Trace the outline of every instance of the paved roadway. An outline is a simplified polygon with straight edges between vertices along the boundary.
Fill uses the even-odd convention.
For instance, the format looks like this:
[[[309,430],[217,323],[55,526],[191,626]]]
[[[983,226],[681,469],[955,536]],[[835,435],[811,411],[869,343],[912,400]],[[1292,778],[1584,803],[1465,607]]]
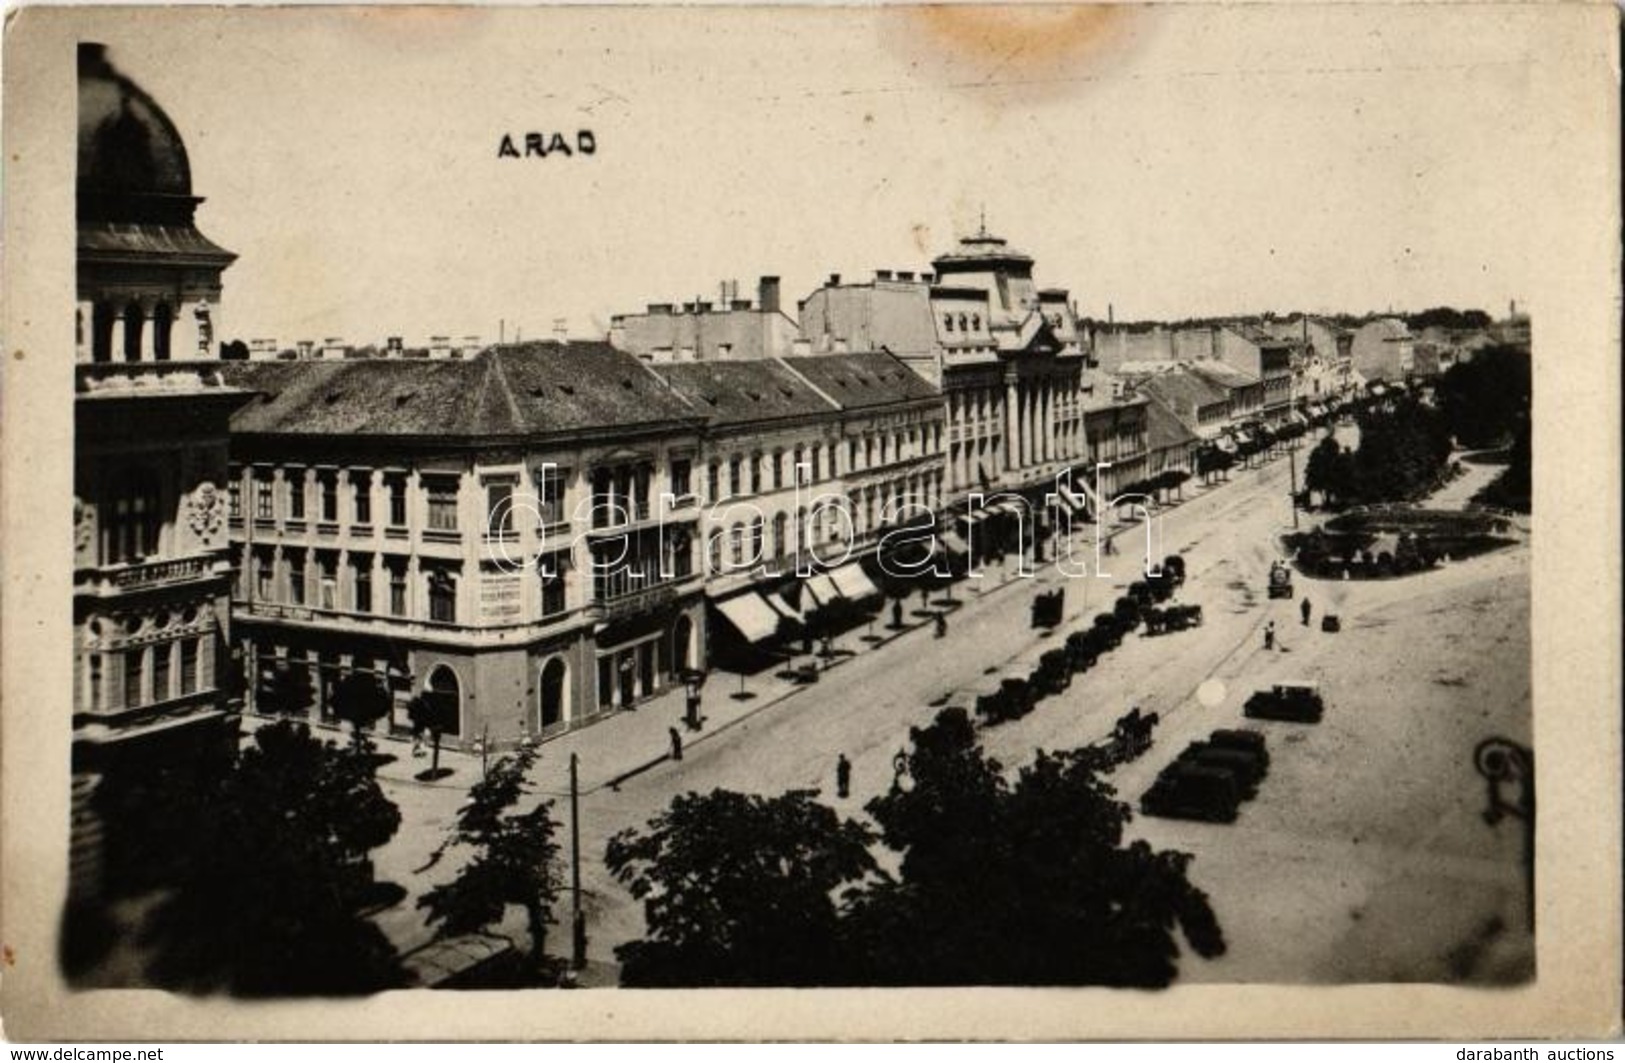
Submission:
[[[1137,635],[1024,719],[984,731],[984,746],[1009,767],[1028,761],[1036,748],[1067,748],[1101,739],[1130,704],[1162,715],[1152,753],[1118,773],[1119,793],[1131,803],[1184,744],[1217,726],[1239,725],[1241,701],[1258,684],[1298,673],[1324,682],[1330,710],[1319,728],[1266,722],[1274,757],[1273,771],[1235,825],[1209,825],[1136,817],[1132,830],[1154,844],[1194,852],[1193,876],[1212,896],[1232,947],[1223,960],[1186,962],[1186,977],[1222,981],[1334,981],[1512,977],[1527,959],[1516,826],[1489,830],[1479,818],[1484,792],[1467,759],[1474,742],[1491,728],[1528,742],[1527,555],[1522,547],[1415,579],[1365,584],[1298,583],[1315,604],[1316,627],[1299,627],[1298,600],[1268,602],[1262,591],[1277,532],[1290,522],[1285,459],[1255,469],[1232,471],[1232,482],[1161,513],[1158,555],[1179,550],[1189,560],[1182,600],[1204,606],[1204,626],[1151,639]],[[908,726],[929,722],[941,697],[973,687],[1006,662],[1053,644],[1112,604],[1144,558],[1125,532],[1103,575],[1064,579],[1052,568],[998,590],[995,565],[981,594],[964,593],[943,640],[921,626],[826,673],[822,681],[776,703],[715,709],[728,723],[689,743],[683,761],[662,763],[612,790],[593,778],[582,801],[583,875],[593,960],[610,962],[615,944],[642,934],[640,908],[608,874],[601,861],[605,839],[624,827],[640,825],[683,792],[721,787],[764,793],[813,787],[851,816],[890,781],[892,755],[905,744]],[[413,860],[453,805],[446,791],[392,787],[407,819]],[[1066,623],[1046,638],[1028,627],[1030,603],[1037,590],[1066,586]],[[565,761],[560,743],[549,743],[541,773],[543,787],[556,793]],[[853,762],[853,798],[836,802],[832,777],[839,752]],[[1343,634],[1320,634],[1317,617],[1331,604],[1344,616]],[[397,843],[379,871],[398,880],[405,867]],[[1263,650],[1261,631],[1272,618],[1280,636],[1277,651]],[[397,940],[410,936],[406,909],[388,919]],[[677,717],[678,699],[667,699],[639,712]],[[593,739],[601,764],[617,732],[606,728]],[[1462,625],[1486,632],[1482,641],[1457,639]],[[713,702],[730,687],[720,678],[706,697]],[[665,729],[651,719],[626,736]],[[647,750],[625,749],[619,758],[630,765]]]

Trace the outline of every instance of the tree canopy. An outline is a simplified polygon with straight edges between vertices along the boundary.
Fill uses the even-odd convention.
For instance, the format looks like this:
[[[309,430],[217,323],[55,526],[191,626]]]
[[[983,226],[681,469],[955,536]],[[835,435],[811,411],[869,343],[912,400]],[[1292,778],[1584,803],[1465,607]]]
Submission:
[[[608,864],[645,904],[647,937],[619,948],[624,985],[1166,985],[1176,976],[1181,936],[1202,957],[1222,954],[1224,940],[1207,897],[1187,879],[1189,856],[1123,840],[1131,812],[1102,777],[1114,763],[1098,748],[1040,754],[1012,778],[980,749],[968,714],[947,708],[928,727],[912,729],[899,778],[865,807],[880,831],[842,819],[803,790],[771,798],[720,791],[682,796],[643,830],[625,832],[610,843]]]
[[[284,721],[260,727],[232,767],[203,796],[192,824],[194,837],[176,888],[155,914],[148,935],[156,950],[153,973],[157,984],[196,991],[224,990],[243,995],[352,994],[374,992],[403,983],[394,950],[380,930],[358,912],[376,888],[368,853],[388,841],[400,826],[400,814],[378,786],[370,759],[313,738],[306,724]]]
[[[546,953],[547,927],[555,922],[552,911],[560,889],[559,847],[554,837],[559,826],[552,818],[552,801],[540,800],[527,810],[515,810],[527,793],[526,776],[537,758],[536,747],[527,744],[494,762],[485,777],[471,788],[469,802],[462,808],[447,840],[435,857],[458,845],[472,850],[472,855],[452,880],[434,887],[420,898],[417,906],[428,909],[428,922],[437,923],[440,936],[475,933],[500,922],[510,904],[525,910],[531,942],[532,974],[544,977],[551,969]]]

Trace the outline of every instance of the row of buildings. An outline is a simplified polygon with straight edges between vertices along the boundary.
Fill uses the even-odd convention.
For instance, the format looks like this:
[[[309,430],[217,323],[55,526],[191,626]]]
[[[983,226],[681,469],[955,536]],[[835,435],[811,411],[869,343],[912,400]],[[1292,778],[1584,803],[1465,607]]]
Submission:
[[[356,349],[331,340],[279,355],[270,340],[219,359],[222,274],[236,257],[198,232],[186,144],[160,106],[89,44],[80,53],[75,541],[75,831],[95,833],[91,796],[106,774],[190,747],[228,746],[238,709],[297,711],[332,722],[335,681],[355,671],[375,676],[392,695],[384,730],[407,731],[412,701],[428,694],[447,707],[448,741],[499,745],[576,726],[682,683],[727,650],[749,655],[906,577],[939,578],[992,551],[1035,551],[1065,519],[1088,519],[1116,494],[1179,468],[1241,424],[1289,419],[1303,396],[1338,393],[1349,379],[1340,336],[1314,348],[1315,390],[1303,390],[1304,350],[1240,327],[1171,342],[1172,359],[1118,358],[1111,373],[1066,290],[1037,287],[1031,258],[983,229],[933,261],[931,272],[882,271],[857,283],[831,278],[786,315],[776,278],[762,278],[754,302],[727,285],[718,303],[660,304],[615,319],[606,341],[402,344]],[[74,845],[75,859],[93,860],[96,846]]]

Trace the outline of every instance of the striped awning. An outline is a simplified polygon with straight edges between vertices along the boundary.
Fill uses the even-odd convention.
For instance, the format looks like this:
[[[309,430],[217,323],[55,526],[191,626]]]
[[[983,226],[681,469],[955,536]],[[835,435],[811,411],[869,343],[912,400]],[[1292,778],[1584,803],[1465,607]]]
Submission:
[[[850,562],[831,571],[830,575],[839,592],[847,598],[856,601],[880,596],[879,590],[857,562]]]
[[[755,592],[747,592],[735,597],[716,602],[716,607],[749,643],[757,643],[773,637],[777,634],[780,614],[773,609]]]

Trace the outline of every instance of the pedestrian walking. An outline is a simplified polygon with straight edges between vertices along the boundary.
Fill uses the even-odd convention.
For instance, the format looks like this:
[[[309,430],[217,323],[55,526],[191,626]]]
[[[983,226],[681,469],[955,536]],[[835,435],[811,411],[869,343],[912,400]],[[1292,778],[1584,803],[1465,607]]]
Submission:
[[[935,637],[939,639],[945,637],[947,630],[947,625],[945,613],[939,612],[935,616]]]
[[[686,700],[685,723],[689,730],[694,731],[700,730],[702,725],[701,706],[703,701],[696,685],[691,683],[687,689]]]
[[[1302,602],[1300,609],[1303,626],[1309,627],[1312,610],[1312,606],[1310,600],[1305,597]]]
[[[683,758],[683,743],[681,733],[674,727],[670,727],[668,731],[670,743],[670,758],[674,761],[681,761]]]
[[[837,796],[842,799],[848,798],[850,794],[851,764],[847,757],[842,752],[838,757],[836,767]]]
[[[1275,641],[1275,626],[1273,620],[1267,623],[1264,633],[1264,649],[1269,650],[1274,649]]]
[[[892,608],[892,627],[900,630],[903,625],[903,600],[899,598],[894,600]]]

